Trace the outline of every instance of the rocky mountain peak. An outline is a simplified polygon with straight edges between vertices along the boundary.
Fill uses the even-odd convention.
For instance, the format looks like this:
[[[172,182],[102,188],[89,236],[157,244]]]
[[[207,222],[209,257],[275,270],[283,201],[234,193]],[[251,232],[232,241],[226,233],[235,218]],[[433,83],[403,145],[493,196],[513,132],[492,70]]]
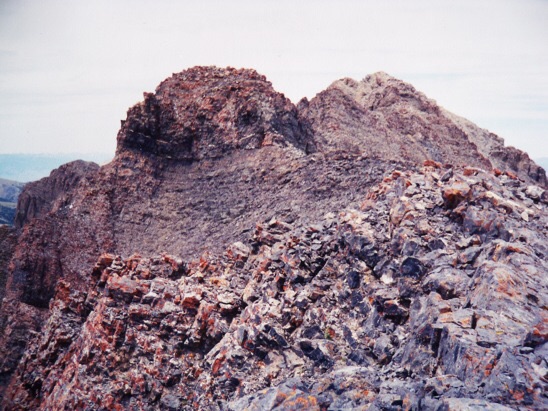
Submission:
[[[336,81],[306,104],[300,104],[300,116],[311,128],[317,148],[322,152],[343,151],[388,160],[404,160],[416,164],[428,160],[433,160],[444,164],[472,166],[488,170],[495,168],[512,171],[524,179],[545,186],[547,182],[545,173],[526,154],[512,147],[505,147],[501,138],[447,111],[410,85],[383,72],[379,72],[367,76],[361,81],[346,78]]]
[[[328,409],[509,409],[504,406],[546,410],[547,341],[546,322],[548,196],[545,173],[523,151],[505,147],[502,139],[441,108],[409,84],[378,72],[362,80],[340,79],[310,101],[295,106],[254,70],[195,67],[169,77],[130,110],[119,132],[116,158],[106,166],[77,162],[59,168],[47,178],[26,186],[20,198],[17,230],[0,231],[0,410],[67,409],[253,410]]]
[[[424,94],[418,91],[411,85],[393,77],[384,72],[379,72],[366,76],[363,80],[359,81],[349,78],[345,78],[334,82],[327,90],[336,90],[355,101],[357,105],[365,110],[372,111],[395,106],[402,112],[410,110],[422,112],[439,114],[440,110],[435,101],[427,98]]]
[[[299,124],[296,107],[282,94],[275,91],[265,77],[253,70],[210,67],[195,67],[172,76],[161,83],[154,93],[145,93],[143,101],[130,109],[118,135],[118,154],[128,150],[144,152],[166,158],[192,162],[199,159],[221,157],[236,149],[255,149],[270,145],[293,146],[303,151],[311,150],[311,139]]]

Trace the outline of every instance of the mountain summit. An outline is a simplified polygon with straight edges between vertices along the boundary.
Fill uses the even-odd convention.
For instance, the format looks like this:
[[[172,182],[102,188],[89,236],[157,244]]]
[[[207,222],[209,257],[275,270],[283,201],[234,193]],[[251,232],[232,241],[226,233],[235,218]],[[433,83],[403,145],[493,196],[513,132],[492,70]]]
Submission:
[[[119,132],[115,159],[102,167],[81,160],[61,166],[47,178],[26,185],[18,203],[15,233],[3,229],[0,240],[6,245],[0,264],[2,305],[0,311],[0,381],[3,409],[251,409],[452,409],[526,407],[546,407],[546,326],[547,181],[545,172],[519,150],[504,146],[502,139],[445,110],[410,85],[379,72],[360,81],[341,79],[313,98],[294,105],[254,70],[197,66],[169,77],[130,110]]]
[[[219,157],[235,149],[255,149],[271,144],[291,145],[305,150],[310,138],[303,131],[298,121],[298,113],[293,104],[281,94],[275,91],[265,77],[252,70],[221,69],[213,67],[196,67],[172,76],[161,83],[154,94],[146,92],[144,101],[131,108],[118,136],[118,153],[133,149],[172,159],[189,161]]]
[[[446,164],[465,165],[487,169],[497,168],[518,173],[524,179],[546,186],[546,178],[544,170],[533,163],[525,153],[513,148],[505,147],[502,139],[464,119],[446,111],[409,84],[381,72],[368,76],[360,82],[350,79],[339,79],[309,102],[300,103],[301,114],[311,124],[315,139],[324,150],[342,150],[356,152],[385,159],[396,159],[420,163],[426,160],[433,160]]]

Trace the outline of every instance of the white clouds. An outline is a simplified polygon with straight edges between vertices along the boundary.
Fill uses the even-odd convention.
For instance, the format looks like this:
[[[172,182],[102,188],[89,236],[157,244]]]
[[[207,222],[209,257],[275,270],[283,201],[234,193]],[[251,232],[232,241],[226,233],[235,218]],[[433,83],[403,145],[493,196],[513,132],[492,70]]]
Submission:
[[[529,150],[533,147],[547,157],[548,102],[548,58],[547,39],[548,2],[538,0],[436,1],[431,0],[413,1],[269,1],[103,1],[79,2],[50,0],[38,2],[5,1],[0,8],[0,151],[58,151],[113,150],[117,130],[127,108],[142,98],[142,91],[151,91],[165,77],[190,66],[214,64],[256,68],[295,102],[303,96],[311,97],[336,79],[348,76],[360,79],[371,72],[382,70],[408,81],[450,110],[500,134],[510,143]]]

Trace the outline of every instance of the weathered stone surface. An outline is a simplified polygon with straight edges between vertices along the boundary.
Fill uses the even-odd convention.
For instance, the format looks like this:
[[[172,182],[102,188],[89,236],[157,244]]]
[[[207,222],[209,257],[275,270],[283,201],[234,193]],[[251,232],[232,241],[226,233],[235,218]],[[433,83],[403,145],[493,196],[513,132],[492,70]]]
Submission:
[[[418,172],[404,172],[371,188],[367,197],[376,199],[374,206],[367,200],[361,209],[343,209],[338,216],[328,214],[312,225],[296,225],[275,219],[259,224],[247,241],[233,244],[216,256],[208,254],[185,265],[175,257],[100,256],[91,276],[99,280],[83,293],[62,280],[58,285],[43,331],[33,337],[9,389],[6,404],[13,409],[224,409],[228,410],[355,409],[371,410],[394,409],[541,409],[547,406],[546,320],[547,268],[545,252],[534,248],[535,241],[547,242],[548,213],[542,204],[530,222],[495,208],[496,216],[505,216],[506,234],[470,240],[469,228],[461,216],[481,201],[485,187],[501,187],[497,194],[523,208],[527,205],[503,186],[504,178],[483,174],[465,176],[456,169],[450,179],[443,183],[429,166]],[[419,188],[403,195],[408,203],[441,201],[437,211],[414,208],[415,218],[399,224],[410,227],[405,238],[417,244],[412,258],[393,245],[392,202],[401,201],[400,180],[406,179]],[[443,191],[466,178],[471,193],[458,204],[459,211],[440,200]],[[388,262],[375,264],[376,274],[361,257],[373,249]],[[427,245],[435,238],[442,240],[446,247],[433,250]],[[423,231],[411,230],[423,220],[428,228]],[[174,269],[184,265],[182,276],[173,276]],[[251,283],[255,298],[246,297]]]
[[[421,165],[425,160],[437,163],[470,166],[488,170],[494,168],[515,173],[521,178],[546,187],[546,172],[531,160],[526,153],[511,147],[505,147],[501,138],[445,110],[410,85],[392,77],[385,73],[380,72],[368,76],[359,82],[348,78],[336,81],[310,101],[304,100],[299,103],[300,115],[310,125],[315,137],[317,148],[323,151],[336,151],[357,152],[385,159],[405,158]]]
[[[464,407],[546,408],[547,212],[545,182],[522,155],[518,169],[486,155],[501,146],[501,141],[467,124],[463,126],[410,86],[379,74],[361,84],[341,81],[310,102],[295,107],[254,71],[197,67],[170,78],[130,111],[119,135],[117,157],[105,167],[71,164],[29,190],[24,204],[43,204],[33,211],[25,205],[1,307],[0,366],[4,409],[243,409],[458,409]],[[59,186],[43,199],[40,190]]]
[[[125,150],[136,150],[175,160],[192,161],[220,157],[235,149],[254,149],[271,145],[293,145],[305,151],[314,150],[312,137],[299,121],[296,107],[280,93],[275,92],[266,78],[253,70],[209,67],[195,67],[180,73],[174,74],[159,85],[154,93],[145,93],[143,101],[130,109],[118,135],[118,154]]]

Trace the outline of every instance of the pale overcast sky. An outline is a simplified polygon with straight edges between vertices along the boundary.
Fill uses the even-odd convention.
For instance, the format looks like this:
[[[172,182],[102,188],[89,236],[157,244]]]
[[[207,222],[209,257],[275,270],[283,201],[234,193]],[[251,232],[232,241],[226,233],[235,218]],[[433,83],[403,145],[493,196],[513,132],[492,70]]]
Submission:
[[[507,144],[526,150],[535,158],[548,156],[548,0],[435,0],[401,1],[305,0],[169,1],[107,0],[103,1],[19,0],[0,0],[0,153],[114,152],[118,128],[129,107],[141,100],[143,91],[152,91],[166,76],[197,64],[256,68],[295,103],[304,96],[311,98],[335,80],[344,77],[360,79],[373,72],[383,71],[409,82],[448,110],[465,117],[503,137]]]

